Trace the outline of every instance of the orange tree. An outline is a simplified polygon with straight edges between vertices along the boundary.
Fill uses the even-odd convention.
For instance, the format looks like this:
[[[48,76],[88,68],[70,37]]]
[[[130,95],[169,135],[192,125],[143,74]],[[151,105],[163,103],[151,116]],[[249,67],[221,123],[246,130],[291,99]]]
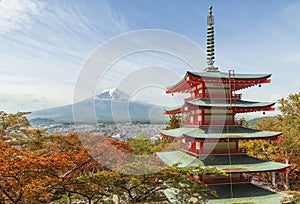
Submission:
[[[283,174],[278,174],[276,179],[279,187],[283,187],[286,189],[288,189],[300,191],[300,156],[299,158],[300,150],[300,92],[298,93],[289,95],[286,99],[279,99],[279,109],[281,113],[275,118],[269,118],[265,119],[261,122],[257,123],[256,129],[282,132],[282,142],[274,141],[255,141],[245,142],[244,145],[249,150],[248,153],[253,156],[264,159],[271,160],[283,163],[290,163],[290,172],[284,176]],[[270,176],[265,179],[271,179]]]
[[[28,121],[25,116],[27,113],[6,114],[5,112],[0,112],[0,202],[5,203],[40,203],[58,200],[65,197],[70,204],[74,196],[81,200],[85,200],[89,203],[95,202],[106,203],[112,203],[113,197],[125,203],[148,202],[154,201],[162,196],[162,190],[166,188],[176,188],[178,199],[184,202],[191,196],[201,197],[199,202],[203,200],[207,194],[214,194],[201,182],[188,180],[187,177],[196,170],[172,167],[168,168],[162,168],[151,165],[142,159],[138,160],[133,156],[134,152],[129,143],[112,140],[109,136],[86,133],[72,133],[65,135],[58,134],[54,135],[48,135],[46,131],[37,129],[31,129]],[[136,174],[127,173],[132,170],[136,172],[147,170]],[[214,169],[209,173],[218,173]],[[202,168],[198,171],[204,171]],[[147,168],[140,168],[143,166]],[[199,172],[202,174],[206,172]]]
[[[47,161],[43,156],[40,157],[40,151],[32,151],[26,148],[23,148],[20,138],[25,138],[31,135],[37,130],[29,130],[29,123],[25,116],[28,113],[19,112],[15,114],[8,114],[2,111],[0,113],[0,197],[3,203],[35,203],[46,200],[51,196],[48,192],[48,182],[40,182],[43,180],[47,181],[47,176],[44,174]],[[43,134],[43,130],[39,133]]]
[[[0,202],[7,203],[39,203],[59,199],[63,196],[67,197],[69,203],[71,203],[71,199],[73,195],[86,198],[99,197],[100,191],[91,190],[87,191],[89,184],[80,179],[82,176],[101,171],[106,168],[100,163],[93,158],[101,157],[100,153],[105,154],[115,162],[118,158],[119,162],[123,159],[110,150],[120,150],[128,153],[132,152],[128,144],[123,142],[114,141],[104,135],[101,141],[92,134],[71,133],[66,135],[48,135],[45,130],[35,129],[31,129],[29,122],[25,116],[27,113],[20,112],[15,114],[8,114],[2,111],[0,113]],[[91,152],[87,152],[88,146],[84,146],[80,143],[86,140],[91,140],[90,146]],[[103,152],[96,151],[96,154],[89,154],[98,149]]]
[[[105,186],[106,182],[101,186],[97,186],[91,183],[86,179],[97,173],[109,177],[111,173],[110,168],[105,162],[109,161],[115,165],[118,165],[118,162],[123,162],[123,157],[117,154],[117,151],[131,153],[132,151],[127,143],[111,140],[108,136],[89,133],[72,133],[67,135],[60,135],[52,136],[52,140],[46,149],[50,152],[48,157],[51,165],[48,168],[48,174],[56,180],[53,187],[56,191],[57,195],[65,194],[67,197],[68,203],[71,203],[72,194],[91,203],[93,201],[102,200],[108,197],[110,195],[106,192],[109,186]],[[85,144],[83,147],[82,143]]]

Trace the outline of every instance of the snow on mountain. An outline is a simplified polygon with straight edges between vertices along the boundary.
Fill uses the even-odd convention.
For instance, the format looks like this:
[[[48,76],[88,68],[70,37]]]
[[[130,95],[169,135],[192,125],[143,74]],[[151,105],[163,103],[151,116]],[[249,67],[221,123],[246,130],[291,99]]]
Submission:
[[[111,89],[107,89],[101,92],[94,97],[95,100],[105,100],[122,101],[127,101],[129,99],[129,95],[128,94],[124,92],[119,89],[115,88],[109,88]]]

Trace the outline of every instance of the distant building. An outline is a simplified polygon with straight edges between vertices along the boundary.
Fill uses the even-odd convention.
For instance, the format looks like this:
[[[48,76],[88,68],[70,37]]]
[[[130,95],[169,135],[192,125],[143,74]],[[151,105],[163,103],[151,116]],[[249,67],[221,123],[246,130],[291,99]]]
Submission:
[[[249,101],[240,99],[243,97],[237,91],[257,85],[270,82],[271,74],[236,74],[234,70],[230,70],[227,72],[221,72],[214,65],[215,56],[214,53],[214,21],[212,13],[212,7],[209,8],[207,39],[207,66],[203,72],[192,72],[188,71],[184,77],[176,84],[167,88],[167,93],[190,93],[190,97],[185,99],[185,103],[181,106],[169,108],[165,110],[165,114],[181,114],[183,127],[175,129],[165,130],[161,131],[161,136],[181,141],[181,151],[167,152],[158,152],[157,154],[160,159],[168,165],[172,165],[179,162],[181,167],[202,164],[209,167],[216,167],[226,172],[230,176],[220,176],[198,175],[193,179],[199,179],[217,191],[219,197],[215,198],[209,199],[209,203],[279,203],[282,195],[262,188],[251,183],[250,174],[256,174],[259,180],[261,172],[273,172],[288,173],[288,169],[289,165],[275,162],[266,161],[248,156],[245,149],[238,148],[240,140],[274,140],[280,142],[282,132],[261,131],[248,128],[244,128],[240,122],[235,120],[236,114],[259,111],[273,111],[274,102]],[[172,196],[172,192],[167,189],[164,192],[171,202],[176,203]]]

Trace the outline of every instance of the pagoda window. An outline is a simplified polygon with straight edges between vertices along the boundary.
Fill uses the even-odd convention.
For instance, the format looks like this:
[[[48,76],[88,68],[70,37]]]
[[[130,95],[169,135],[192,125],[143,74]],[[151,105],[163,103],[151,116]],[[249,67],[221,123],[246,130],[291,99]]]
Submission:
[[[196,142],[196,150],[200,150],[200,142]]]
[[[198,122],[201,123],[202,121],[202,116],[200,115],[198,115]]]
[[[194,116],[192,114],[190,117],[190,123],[193,123],[194,121]]]
[[[204,142],[203,145],[203,153],[217,153],[215,154],[221,153],[219,154],[231,152],[236,152],[236,142]]]
[[[182,120],[183,124],[186,123],[188,123],[190,118],[189,117],[189,113],[183,113],[182,116]]]
[[[224,88],[225,87],[220,88],[212,87],[209,88],[209,87],[205,90],[206,94],[205,97],[208,98],[225,98],[229,96],[229,90]]]

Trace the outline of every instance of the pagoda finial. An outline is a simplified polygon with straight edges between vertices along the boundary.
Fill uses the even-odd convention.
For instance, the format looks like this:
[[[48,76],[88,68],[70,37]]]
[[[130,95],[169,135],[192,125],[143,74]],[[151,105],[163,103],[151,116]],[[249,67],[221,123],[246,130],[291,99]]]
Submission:
[[[207,68],[204,69],[204,71],[218,71],[218,68],[213,65],[215,61],[214,62],[215,57],[214,48],[214,17],[212,14],[212,6],[209,6],[209,14],[207,18],[207,26],[208,24],[207,33],[207,64],[208,64]]]

